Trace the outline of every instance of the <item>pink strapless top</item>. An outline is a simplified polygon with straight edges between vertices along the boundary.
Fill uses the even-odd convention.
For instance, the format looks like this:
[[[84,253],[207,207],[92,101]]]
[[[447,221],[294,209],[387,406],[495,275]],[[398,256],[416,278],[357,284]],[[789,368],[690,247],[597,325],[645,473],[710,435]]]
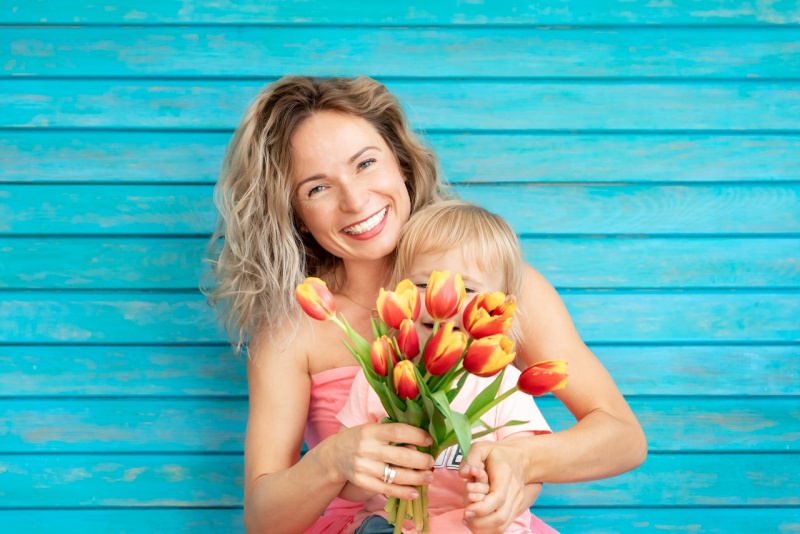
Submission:
[[[304,438],[309,449],[316,446],[319,442],[338,431],[341,425],[337,417],[349,395],[352,383],[360,369],[358,365],[331,369],[312,375],[310,401]],[[353,524],[356,517],[363,508],[363,503],[355,503],[336,497],[320,517],[304,534],[342,534],[351,533],[357,525]],[[534,515],[531,519],[531,532],[536,533],[558,533]],[[364,518],[360,515],[359,520]]]
[[[304,437],[307,447],[312,448],[329,436],[338,432],[341,425],[337,417],[348,397],[353,379],[361,368],[355,365],[326,370],[312,375],[310,401]],[[352,523],[357,513],[363,509],[363,503],[355,503],[335,497],[323,515],[307,530],[305,534],[338,534],[353,529]]]

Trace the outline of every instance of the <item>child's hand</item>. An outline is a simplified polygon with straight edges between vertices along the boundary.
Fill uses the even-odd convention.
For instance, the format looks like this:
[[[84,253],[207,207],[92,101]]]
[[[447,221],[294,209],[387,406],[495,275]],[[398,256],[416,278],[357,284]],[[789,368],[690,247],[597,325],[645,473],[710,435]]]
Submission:
[[[465,479],[465,505],[482,501],[489,492],[490,488],[489,483],[488,473],[482,466],[464,465],[460,471],[461,476]]]

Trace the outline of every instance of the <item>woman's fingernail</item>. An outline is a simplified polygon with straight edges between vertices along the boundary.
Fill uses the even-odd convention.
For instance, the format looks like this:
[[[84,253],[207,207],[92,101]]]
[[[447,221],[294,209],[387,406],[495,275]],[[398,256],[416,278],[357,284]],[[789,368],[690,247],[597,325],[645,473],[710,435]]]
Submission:
[[[415,491],[411,491],[409,495],[409,499],[413,500],[419,497],[419,493]]]
[[[474,512],[469,511],[465,511],[464,516],[464,520],[466,521],[473,518],[474,516]]]

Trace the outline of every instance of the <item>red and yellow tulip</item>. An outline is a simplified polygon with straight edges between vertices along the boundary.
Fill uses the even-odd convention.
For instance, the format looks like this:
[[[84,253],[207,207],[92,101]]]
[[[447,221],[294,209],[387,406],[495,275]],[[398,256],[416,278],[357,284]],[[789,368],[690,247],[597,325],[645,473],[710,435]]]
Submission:
[[[506,333],[511,326],[516,305],[507,295],[501,292],[477,294],[466,306],[462,315],[463,326],[471,336],[477,339],[493,335]]]
[[[320,320],[329,320],[335,318],[336,310],[335,299],[324,281],[315,277],[307,277],[302,284],[298,285],[295,292],[296,299],[306,314],[315,319]]]
[[[394,367],[393,378],[394,386],[398,396],[403,400],[414,399],[419,395],[419,387],[416,376],[414,364],[409,360],[402,360]]]
[[[402,280],[397,285],[394,291],[386,291],[381,288],[377,301],[377,308],[380,318],[391,328],[398,329],[404,319],[416,320],[420,312],[420,301],[418,288],[409,280]]]
[[[514,360],[515,356],[513,342],[506,336],[502,334],[495,334],[474,341],[470,346],[465,355],[463,363],[464,368],[470,373],[478,376],[487,377],[492,376],[497,374]]]
[[[420,353],[420,344],[418,334],[414,322],[410,319],[404,319],[400,325],[396,338],[400,353],[407,359],[413,359]]]
[[[427,371],[432,375],[442,375],[451,369],[459,360],[467,343],[467,336],[462,332],[454,329],[454,323],[450,321],[443,324],[429,340],[425,348],[423,357]]]
[[[566,386],[568,375],[566,372],[567,363],[562,360],[546,360],[535,363],[522,372],[518,380],[518,388],[522,391],[533,396],[539,396],[549,392],[562,389]]]
[[[388,372],[388,362],[391,357],[393,364],[397,362],[396,356],[392,347],[391,341],[389,337],[384,335],[373,341],[370,350],[370,356],[373,368],[376,373],[381,376],[387,376]]]
[[[460,274],[456,273],[451,274],[449,271],[433,271],[430,276],[425,294],[425,301],[428,314],[435,320],[447,320],[454,316],[459,310],[465,298],[466,293],[463,281]]]

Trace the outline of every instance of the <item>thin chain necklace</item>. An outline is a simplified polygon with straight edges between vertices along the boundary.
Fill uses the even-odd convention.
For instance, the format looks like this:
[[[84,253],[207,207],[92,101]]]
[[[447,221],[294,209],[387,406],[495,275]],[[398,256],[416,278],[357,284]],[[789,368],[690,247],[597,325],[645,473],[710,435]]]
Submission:
[[[340,295],[354,304],[359,307],[371,313],[376,311],[376,308],[373,306],[366,306],[359,302],[358,302],[346,294],[344,293],[339,293]]]

